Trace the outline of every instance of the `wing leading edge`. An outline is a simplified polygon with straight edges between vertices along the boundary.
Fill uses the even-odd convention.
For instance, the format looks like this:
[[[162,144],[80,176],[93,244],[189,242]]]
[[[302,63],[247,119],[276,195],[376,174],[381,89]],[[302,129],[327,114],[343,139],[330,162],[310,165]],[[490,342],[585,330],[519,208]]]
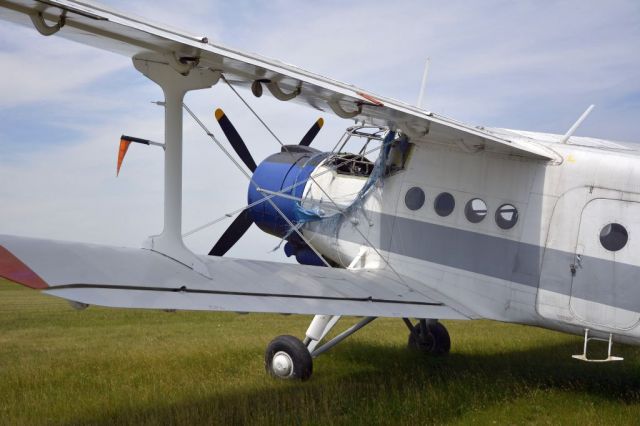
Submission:
[[[201,256],[213,278],[209,279],[187,267],[159,253],[143,249],[136,249],[8,236],[0,236],[0,276],[55,296],[87,304],[128,308],[197,310],[314,314],[453,319],[468,319],[474,317],[473,313],[422,284],[405,277],[400,281],[397,276],[383,270],[360,271],[205,256]]]
[[[558,159],[554,152],[533,141],[525,141],[493,134],[481,128],[469,126],[392,99],[375,95],[353,86],[324,77],[281,62],[232,49],[210,41],[205,37],[192,35],[161,25],[126,15],[96,4],[82,1],[60,0],[37,1],[27,0],[0,0],[0,18],[33,27],[32,17],[41,14],[50,22],[56,22],[61,14],[65,13],[64,24],[57,34],[72,40],[129,56],[156,54],[158,60],[168,62],[183,58],[198,58],[198,66],[221,71],[228,80],[251,84],[257,81],[265,85],[270,93],[278,99],[292,100],[338,116],[403,130],[415,141],[432,140],[439,143],[454,144],[472,151],[487,150],[544,161]]]

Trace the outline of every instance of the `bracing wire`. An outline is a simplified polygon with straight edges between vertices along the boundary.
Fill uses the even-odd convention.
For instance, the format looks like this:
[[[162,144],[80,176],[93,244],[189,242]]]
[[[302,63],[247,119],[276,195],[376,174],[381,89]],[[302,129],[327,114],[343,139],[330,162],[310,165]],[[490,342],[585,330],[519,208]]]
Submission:
[[[229,82],[223,74],[221,77],[226,84],[267,130],[281,146],[286,152],[290,152],[285,145],[247,102]],[[379,251],[357,226],[353,227],[366,243],[387,265],[395,274],[402,283],[404,280],[391,264]],[[323,193],[327,198],[344,217],[348,216],[333,199],[311,175],[309,178]],[[301,236],[301,232],[295,227],[293,227],[288,218],[284,218],[297,234]],[[273,206],[277,209],[271,200],[269,199]]]

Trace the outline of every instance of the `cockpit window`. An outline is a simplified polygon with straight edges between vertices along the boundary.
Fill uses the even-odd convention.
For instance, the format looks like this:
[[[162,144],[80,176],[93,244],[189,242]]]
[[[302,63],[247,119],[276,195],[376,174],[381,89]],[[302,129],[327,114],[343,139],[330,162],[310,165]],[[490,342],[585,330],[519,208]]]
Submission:
[[[347,153],[342,154],[338,154],[331,157],[325,164],[329,166],[335,166],[336,173],[362,177],[368,177],[373,172],[374,163],[372,162],[362,155]]]
[[[332,151],[334,154],[327,160],[326,165],[335,167],[336,173],[360,177],[367,177],[371,175],[375,164],[379,157],[385,139],[389,134],[389,128],[359,125],[348,128],[344,135],[338,142]],[[392,142],[386,145],[385,155],[387,159],[384,168],[383,175],[388,176],[404,169],[413,146],[405,135],[398,134]]]

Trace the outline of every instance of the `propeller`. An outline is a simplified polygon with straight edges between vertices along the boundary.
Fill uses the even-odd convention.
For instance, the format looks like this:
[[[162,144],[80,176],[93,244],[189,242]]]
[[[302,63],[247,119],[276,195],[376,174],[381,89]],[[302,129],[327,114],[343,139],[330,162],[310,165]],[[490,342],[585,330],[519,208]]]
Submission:
[[[247,208],[240,213],[215,244],[209,253],[212,256],[223,256],[246,232],[253,223]]]
[[[248,209],[244,209],[236,218],[218,240],[209,253],[209,255],[216,256],[224,256],[246,232],[253,222]],[[236,153],[251,172],[255,172],[257,166],[245,143],[235,128],[222,109],[218,108],[215,112],[215,117],[228,140]],[[309,146],[318,134],[324,123],[324,119],[320,118],[311,126],[298,145],[305,146]]]
[[[253,173],[257,167],[257,166],[243,140],[235,128],[222,109],[218,108],[215,112],[215,116],[222,130],[237,154],[244,163],[249,169]]]
[[[301,146],[310,146],[311,143],[315,138],[324,124],[324,120],[320,117],[311,127],[308,131],[304,136],[299,144]]]

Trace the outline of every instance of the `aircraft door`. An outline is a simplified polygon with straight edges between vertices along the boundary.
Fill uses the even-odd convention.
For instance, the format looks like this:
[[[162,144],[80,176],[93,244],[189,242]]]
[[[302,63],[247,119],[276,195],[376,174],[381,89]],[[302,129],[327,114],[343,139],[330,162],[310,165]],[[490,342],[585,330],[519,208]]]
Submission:
[[[574,253],[574,262],[571,266],[572,279],[569,306],[572,315],[582,322],[623,330],[633,328],[640,319],[640,277],[638,273],[638,267],[640,255],[640,242],[634,233],[640,231],[640,203],[611,199],[597,198],[589,201],[582,210]]]

